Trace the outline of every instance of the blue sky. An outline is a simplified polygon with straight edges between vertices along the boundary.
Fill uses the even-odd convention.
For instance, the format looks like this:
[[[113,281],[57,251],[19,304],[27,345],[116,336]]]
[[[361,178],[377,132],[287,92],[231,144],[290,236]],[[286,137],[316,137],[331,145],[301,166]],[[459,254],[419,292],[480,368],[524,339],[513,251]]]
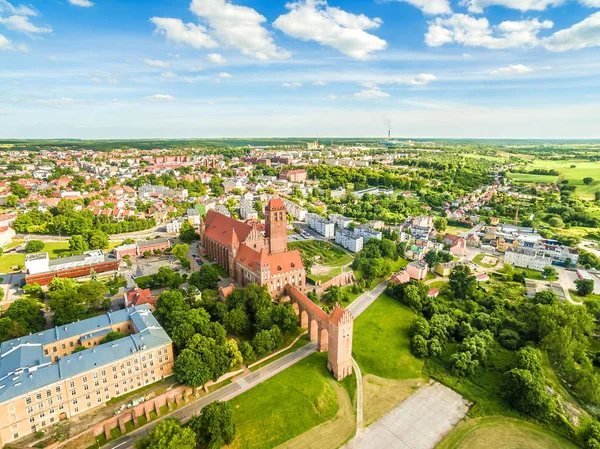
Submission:
[[[600,138],[600,0],[301,0],[289,2],[273,0],[0,0],[0,138],[264,137],[274,136],[385,136],[389,127],[397,137]]]

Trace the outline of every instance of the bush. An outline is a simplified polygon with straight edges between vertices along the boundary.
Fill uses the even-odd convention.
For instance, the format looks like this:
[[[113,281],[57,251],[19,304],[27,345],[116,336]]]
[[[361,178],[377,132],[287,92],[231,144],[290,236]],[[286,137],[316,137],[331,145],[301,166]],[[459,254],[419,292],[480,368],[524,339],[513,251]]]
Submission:
[[[25,250],[28,253],[32,253],[41,251],[44,249],[45,245],[42,241],[38,240],[32,240],[26,243]]]

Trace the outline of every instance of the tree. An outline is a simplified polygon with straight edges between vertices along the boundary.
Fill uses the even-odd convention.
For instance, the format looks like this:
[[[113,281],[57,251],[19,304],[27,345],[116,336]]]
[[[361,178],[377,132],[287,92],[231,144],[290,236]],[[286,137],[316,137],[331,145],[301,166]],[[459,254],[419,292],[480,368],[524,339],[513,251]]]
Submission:
[[[510,404],[518,410],[542,421],[547,421],[554,415],[554,405],[551,398],[545,393],[543,382],[540,377],[531,371],[517,368],[514,368],[505,374],[505,394]]]
[[[11,182],[9,185],[10,191],[11,189],[12,194],[16,195],[19,199],[23,199],[28,197],[29,195],[29,190],[26,188],[15,182]]]
[[[171,251],[171,253],[179,259],[185,259],[189,250],[189,245],[187,244],[177,244],[175,245],[174,245]]]
[[[467,299],[472,296],[477,286],[477,279],[472,275],[469,267],[465,265],[457,265],[452,271],[449,277],[449,285],[454,295],[458,299]]]
[[[103,308],[106,309],[110,308],[110,299],[105,297],[108,289],[104,283],[92,280],[81,284],[77,286],[77,293],[80,301],[85,304],[88,308],[95,309],[99,309]],[[107,308],[106,300],[108,300],[108,306]]]
[[[179,237],[182,241],[186,243],[190,243],[194,241],[199,239],[199,235],[195,230],[192,224],[186,221],[181,225]]]
[[[193,416],[190,421],[189,426],[196,435],[196,440],[198,444],[209,449],[218,449],[233,442],[236,433],[236,429],[233,417],[233,411],[229,402],[216,401],[203,408],[200,416]]]
[[[58,326],[62,326],[86,318],[86,309],[85,305],[74,289],[70,289],[66,290],[60,290],[49,293],[50,299],[49,304],[51,309],[54,311],[54,323]]]
[[[243,342],[242,342],[239,348],[243,358],[244,363],[248,364],[253,362],[256,360],[256,356],[254,352],[254,350],[252,346],[249,342],[245,341]]]
[[[546,266],[543,270],[542,275],[543,278],[550,280],[554,280],[558,279],[558,273],[556,269],[554,267],[550,266]]]
[[[28,241],[25,247],[25,252],[30,253],[38,252],[44,249],[45,245],[42,241],[38,240],[31,240],[29,241]]]
[[[69,240],[69,248],[71,252],[80,252],[87,251],[89,248],[88,242],[86,241],[82,235],[73,235]]]
[[[339,286],[332,286],[327,289],[323,295],[322,299],[324,303],[331,305],[337,304],[341,304],[348,300],[348,294],[344,292]]]
[[[11,207],[15,207],[19,198],[16,195],[12,194],[11,194],[6,197],[6,206]]]
[[[589,177],[585,177],[584,179],[583,177],[583,182],[585,185],[589,185],[593,183],[594,182],[593,178]]]
[[[228,339],[225,344],[226,348],[226,352],[230,360],[230,364],[229,368],[234,369],[240,366],[243,362],[243,357],[239,349],[238,345],[236,341],[232,339]]]
[[[140,439],[133,444],[138,449],[195,449],[197,445],[197,437],[194,431],[191,427],[182,427],[179,421],[173,418],[169,418],[158,423],[147,437]]]
[[[473,375],[475,369],[479,365],[478,361],[473,359],[471,352],[458,352],[453,354],[450,358],[450,362],[452,371],[456,374],[462,376],[469,376]]]
[[[224,326],[231,334],[238,335],[242,335],[250,329],[250,321],[247,314],[245,310],[241,308],[234,308],[229,311],[225,316],[223,322]]]
[[[548,219],[548,224],[553,227],[558,228],[562,228],[564,227],[564,223],[562,219],[559,217],[555,216]]]
[[[590,279],[581,279],[579,280],[575,280],[575,285],[579,296],[586,296],[592,293],[594,289],[594,281]]]
[[[212,378],[212,373],[209,365],[206,364],[197,353],[190,349],[184,349],[175,360],[174,371],[176,380],[181,384],[193,387],[199,387],[207,383]]]
[[[115,332],[109,332],[100,342],[100,344],[108,343],[114,341],[127,337],[129,334],[113,331]]]
[[[107,234],[101,231],[95,231],[90,235],[89,240],[89,245],[90,249],[102,249],[108,247],[108,238]]]
[[[49,291],[52,292],[62,290],[72,290],[77,289],[78,283],[75,279],[69,278],[64,278],[56,277],[52,279],[49,285]]]
[[[595,201],[600,201],[600,191],[596,191],[594,195],[595,199]]]
[[[554,304],[559,302],[559,298],[557,294],[552,291],[547,290],[545,291],[537,291],[534,297],[534,302],[538,304],[549,305]]]
[[[434,219],[434,226],[435,230],[439,232],[443,232],[446,230],[448,222],[446,218],[440,217]]]
[[[26,333],[32,332],[30,333],[38,332],[44,329],[45,319],[39,303],[33,299],[29,298],[23,298],[12,302],[6,311],[2,316],[4,318],[9,318],[13,323],[18,323],[18,327],[22,329]],[[16,330],[14,326],[12,330]]]
[[[217,269],[214,265],[207,264],[203,264],[199,271],[194,272],[190,275],[189,282],[190,285],[194,285],[196,287],[200,290],[211,289],[216,289],[220,278],[219,273]]]
[[[426,358],[429,354],[428,344],[426,339],[422,335],[417,334],[412,337],[410,342],[411,344],[411,351],[416,357],[421,358]]]

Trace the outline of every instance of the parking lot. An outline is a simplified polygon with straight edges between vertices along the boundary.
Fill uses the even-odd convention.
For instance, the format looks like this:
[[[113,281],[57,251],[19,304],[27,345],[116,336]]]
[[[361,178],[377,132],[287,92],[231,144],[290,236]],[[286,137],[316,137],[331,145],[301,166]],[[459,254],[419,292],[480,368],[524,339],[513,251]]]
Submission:
[[[433,383],[424,387],[403,402],[393,410],[378,420],[346,445],[344,449],[431,449],[465,417],[468,411],[468,406],[466,400],[456,392],[434,381]]]

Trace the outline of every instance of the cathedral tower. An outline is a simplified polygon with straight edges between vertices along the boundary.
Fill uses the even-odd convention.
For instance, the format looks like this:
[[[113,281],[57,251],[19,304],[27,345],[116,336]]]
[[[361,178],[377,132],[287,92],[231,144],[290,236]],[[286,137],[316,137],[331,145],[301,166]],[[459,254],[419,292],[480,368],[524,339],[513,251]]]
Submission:
[[[274,197],[269,202],[265,210],[265,234],[269,241],[270,254],[275,254],[282,253],[287,251],[287,212],[285,206],[280,198]]]

